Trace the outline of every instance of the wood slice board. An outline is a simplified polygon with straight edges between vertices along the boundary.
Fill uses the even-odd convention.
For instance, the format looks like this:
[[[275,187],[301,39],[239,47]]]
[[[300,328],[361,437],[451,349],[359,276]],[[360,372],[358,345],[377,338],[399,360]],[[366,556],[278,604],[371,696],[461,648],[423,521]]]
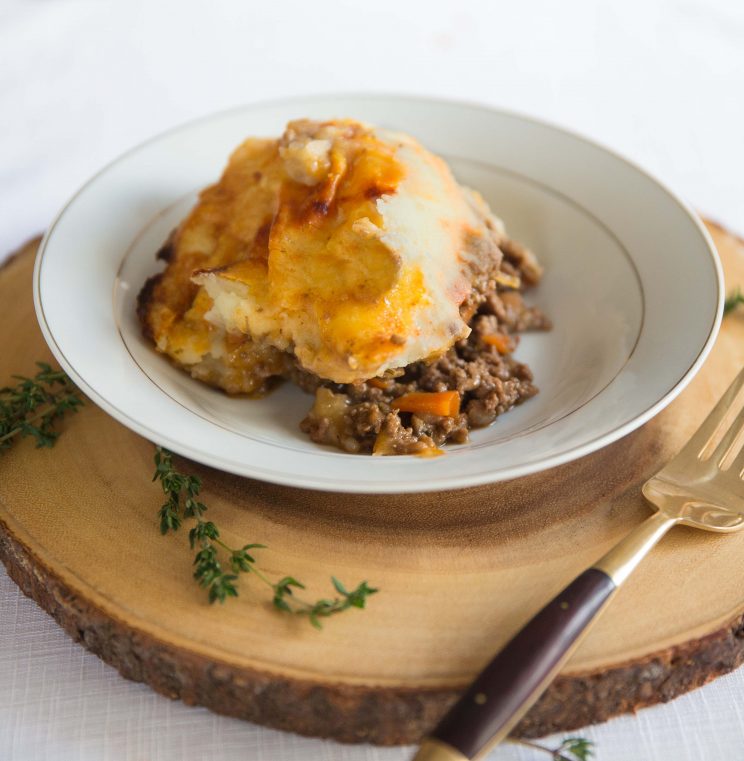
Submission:
[[[273,611],[264,588],[247,578],[240,581],[240,598],[212,607],[192,580],[186,531],[162,537],[155,517],[162,500],[157,485],[151,483],[153,446],[90,404],[64,424],[65,431],[55,450],[37,450],[26,440],[0,458],[0,555],[14,580],[75,639],[131,679],[145,682],[164,695],[277,728],[350,742],[411,743],[429,729],[489,657],[552,595],[648,514],[639,486],[680,447],[744,363],[744,314],[727,317],[715,348],[698,377],[670,407],[634,434],[582,460],[517,481],[436,495],[365,496],[309,492],[234,477],[193,463],[179,462],[202,478],[209,513],[231,545],[262,542],[261,564],[274,579],[289,573],[307,582],[309,595],[330,595],[329,575],[334,574],[350,585],[365,579],[380,589],[367,608],[330,619],[319,634],[304,620]],[[586,639],[556,682],[518,727],[517,734],[529,736],[570,729],[672,698],[738,666],[744,659],[744,534],[717,537],[678,527],[647,559]],[[35,359],[50,359],[32,311],[31,276],[35,244],[31,244],[0,271],[0,384],[14,372],[33,373]],[[724,261],[728,287],[744,283],[744,244],[715,225],[709,225]]]

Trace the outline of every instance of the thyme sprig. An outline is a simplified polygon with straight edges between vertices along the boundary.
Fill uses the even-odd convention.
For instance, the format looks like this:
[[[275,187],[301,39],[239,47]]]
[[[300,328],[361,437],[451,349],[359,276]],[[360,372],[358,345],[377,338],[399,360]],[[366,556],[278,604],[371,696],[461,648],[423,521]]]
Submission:
[[[34,377],[29,377],[18,375],[12,377],[19,382],[12,386],[0,387],[0,450],[7,449],[17,440],[24,437],[34,438],[37,447],[53,447],[60,433],[54,426],[67,412],[76,412],[84,402],[80,393],[66,374],[59,370],[54,370],[48,363],[36,362],[39,370]]]
[[[724,316],[735,310],[739,305],[744,304],[744,294],[738,286],[735,289],[731,291],[725,301],[724,305],[723,314]]]
[[[594,744],[590,741],[584,738],[578,737],[567,737],[562,740],[561,744],[557,747],[551,748],[535,742],[521,738],[515,739],[512,741],[525,746],[549,754],[553,761],[590,761],[594,756]]]
[[[343,612],[351,608],[364,608],[368,597],[378,591],[363,581],[351,592],[335,577],[330,578],[338,596],[309,602],[298,596],[295,591],[305,589],[304,583],[289,575],[274,582],[258,567],[254,550],[266,549],[265,545],[253,543],[235,549],[223,541],[217,526],[203,517],[208,507],[198,499],[202,484],[198,477],[182,473],[174,467],[172,453],[158,446],[155,455],[155,472],[152,481],[160,481],[166,500],[158,512],[161,533],[178,530],[186,518],[195,521],[188,535],[191,548],[197,550],[194,560],[194,577],[198,584],[207,590],[209,602],[225,602],[228,597],[236,597],[238,593],[236,583],[240,574],[251,574],[271,589],[273,606],[280,611],[306,617],[315,628],[322,628],[321,619]]]

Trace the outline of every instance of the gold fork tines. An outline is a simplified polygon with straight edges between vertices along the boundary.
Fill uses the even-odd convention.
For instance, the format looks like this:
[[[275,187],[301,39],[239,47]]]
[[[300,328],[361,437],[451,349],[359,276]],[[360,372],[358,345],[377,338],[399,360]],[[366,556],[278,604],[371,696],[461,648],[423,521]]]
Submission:
[[[674,465],[689,465],[694,467],[694,461],[706,461],[725,453],[744,427],[744,407],[739,413],[735,420],[730,423],[726,420],[734,414],[739,402],[744,402],[744,369],[741,370],[719,401],[688,442],[674,459],[660,472],[662,473]],[[721,456],[719,463],[724,460]]]
[[[733,532],[744,528],[744,450],[742,438],[744,430],[744,407],[736,415],[737,403],[744,402],[744,369],[742,369],[690,440],[670,463],[643,485],[643,494],[658,512],[639,526],[594,565],[605,572],[618,584],[625,580],[647,553],[674,525],[679,524],[714,532]],[[732,407],[736,416],[730,422]]]

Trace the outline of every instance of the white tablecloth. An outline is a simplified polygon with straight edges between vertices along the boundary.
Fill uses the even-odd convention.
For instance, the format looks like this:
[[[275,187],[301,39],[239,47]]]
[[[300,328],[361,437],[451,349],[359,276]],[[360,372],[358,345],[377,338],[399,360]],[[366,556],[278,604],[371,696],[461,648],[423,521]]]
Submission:
[[[735,0],[644,1],[607,4],[592,2],[449,2],[392,0],[329,2],[106,2],[102,0],[1,0],[0,5],[0,252],[9,251],[43,229],[71,193],[104,163],[143,138],[189,118],[249,101],[310,92],[369,90],[439,95],[479,101],[530,113],[572,127],[618,149],[656,173],[700,209],[735,228],[744,229],[744,6]],[[0,761],[188,761],[242,758],[258,761],[404,761],[410,750],[343,746],[275,732],[171,702],[127,680],[73,643],[0,572]],[[687,761],[744,759],[744,672],[736,673],[672,703],[581,732],[597,742],[600,761]],[[493,753],[492,759],[540,759],[527,749],[504,746]],[[12,371],[12,358],[1,357],[0,370]]]

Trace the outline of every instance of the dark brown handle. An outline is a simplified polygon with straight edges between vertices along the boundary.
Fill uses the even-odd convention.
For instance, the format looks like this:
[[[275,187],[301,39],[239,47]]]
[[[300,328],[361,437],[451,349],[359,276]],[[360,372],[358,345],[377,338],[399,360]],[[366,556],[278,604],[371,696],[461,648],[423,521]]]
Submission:
[[[617,587],[607,574],[595,568],[588,568],[529,621],[487,666],[439,724],[431,737],[457,750],[467,759],[474,758],[494,741],[502,739],[545,689],[584,631]]]

